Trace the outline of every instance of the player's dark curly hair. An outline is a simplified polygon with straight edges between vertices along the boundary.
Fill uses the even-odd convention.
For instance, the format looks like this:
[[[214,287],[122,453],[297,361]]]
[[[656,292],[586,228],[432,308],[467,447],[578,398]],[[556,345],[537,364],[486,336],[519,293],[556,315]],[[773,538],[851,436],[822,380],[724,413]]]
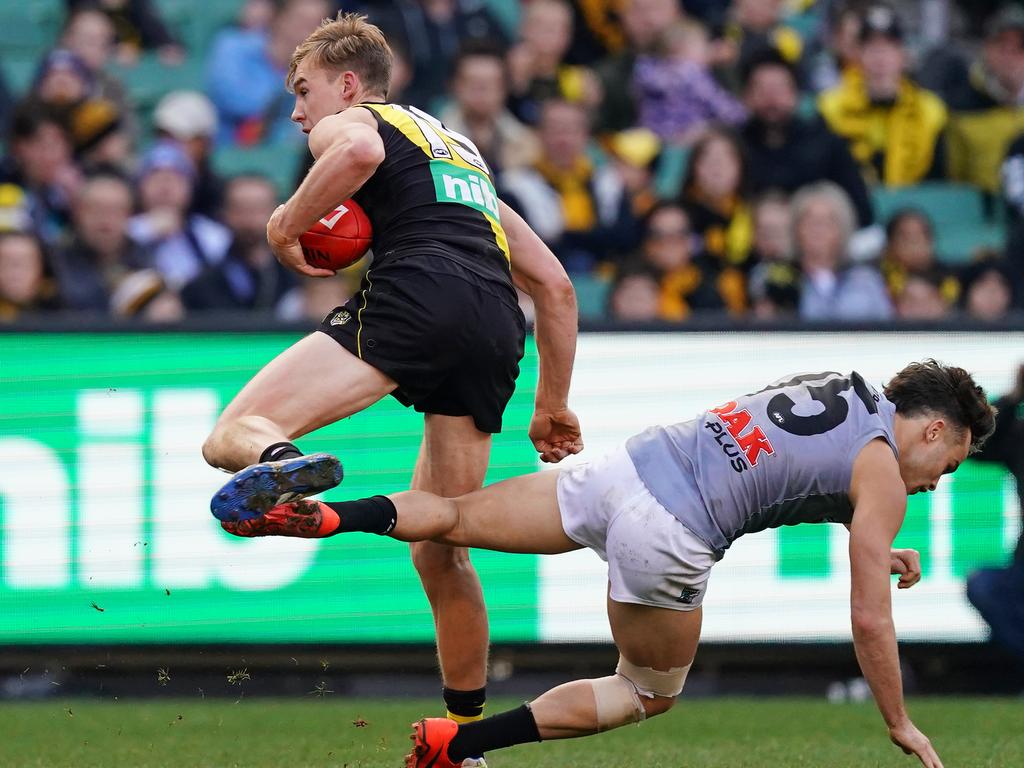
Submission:
[[[932,358],[911,363],[894,376],[884,387],[885,396],[896,406],[896,412],[908,416],[931,413],[946,417],[960,430],[969,428],[971,432],[971,453],[977,451],[994,430],[996,410],[988,401],[984,391],[964,368],[943,365]]]

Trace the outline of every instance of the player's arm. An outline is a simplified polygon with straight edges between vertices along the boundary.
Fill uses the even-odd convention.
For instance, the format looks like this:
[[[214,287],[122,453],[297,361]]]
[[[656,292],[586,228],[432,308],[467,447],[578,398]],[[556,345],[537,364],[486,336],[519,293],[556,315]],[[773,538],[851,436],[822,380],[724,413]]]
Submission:
[[[578,329],[578,312],[574,288],[561,264],[540,238],[519,215],[504,203],[500,203],[500,219],[509,243],[512,277],[517,286],[532,297],[536,310],[535,331],[539,357],[539,373],[534,416],[528,433],[544,462],[558,462],[567,455],[578,453],[583,447],[578,420],[567,404]]]
[[[897,549],[890,550],[890,574],[899,576],[897,589],[908,589],[919,582],[922,575],[920,553],[912,548],[905,548]],[[851,523],[844,523],[845,528],[850,531]]]
[[[891,546],[902,524],[906,509],[906,492],[892,448],[882,440],[872,440],[855,459],[851,489],[851,499],[854,505],[853,521],[850,527],[851,599],[851,616],[855,651],[862,671],[873,692],[876,703],[888,727],[891,739],[906,752],[916,754],[926,767],[941,768],[941,762],[926,736],[915,727],[909,718],[904,703],[897,643],[892,615],[890,590]]]
[[[312,276],[330,276],[334,271],[315,268],[307,264],[297,239],[339,203],[350,198],[374,173],[384,159],[385,149],[372,116],[363,109],[349,109],[342,113],[324,118],[310,131],[309,148],[317,160],[300,186],[288,201],[277,209],[268,223],[267,231],[268,241],[280,262],[298,272]]]

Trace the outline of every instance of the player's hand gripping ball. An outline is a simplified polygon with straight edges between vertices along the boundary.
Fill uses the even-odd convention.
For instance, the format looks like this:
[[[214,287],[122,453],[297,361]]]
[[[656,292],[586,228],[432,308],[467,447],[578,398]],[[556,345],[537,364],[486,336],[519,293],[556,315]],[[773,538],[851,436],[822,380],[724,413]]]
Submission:
[[[353,264],[363,257],[370,247],[372,239],[372,227],[366,214],[359,204],[352,200],[346,200],[314,225],[298,239],[307,263],[314,267],[333,270],[340,270]]]

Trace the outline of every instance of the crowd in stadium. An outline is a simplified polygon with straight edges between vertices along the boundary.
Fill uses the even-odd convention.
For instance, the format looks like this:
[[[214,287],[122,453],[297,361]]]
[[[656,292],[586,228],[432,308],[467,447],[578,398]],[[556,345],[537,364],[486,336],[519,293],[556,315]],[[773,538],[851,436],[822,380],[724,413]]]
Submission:
[[[386,32],[398,58],[389,99],[425,109],[474,141],[492,168],[500,195],[548,242],[576,283],[583,317],[680,323],[696,316],[828,322],[1002,320],[1024,305],[1024,8],[1016,4],[938,0],[889,4],[849,0],[527,0],[517,4],[471,0],[368,0],[344,3],[344,10],[362,10]],[[0,322],[59,311],[168,323],[210,312],[245,312],[285,320],[318,320],[355,290],[359,275],[303,279],[278,265],[265,242],[265,222],[310,166],[304,136],[289,119],[293,99],[283,86],[289,55],[318,22],[339,10],[330,0],[237,0],[226,20],[182,0],[67,0],[53,9],[53,39],[41,49],[0,52],[0,120],[7,128],[0,168]],[[34,5],[17,3],[0,15],[0,27],[18,23],[17,13]],[[25,10],[24,23],[47,24]]]

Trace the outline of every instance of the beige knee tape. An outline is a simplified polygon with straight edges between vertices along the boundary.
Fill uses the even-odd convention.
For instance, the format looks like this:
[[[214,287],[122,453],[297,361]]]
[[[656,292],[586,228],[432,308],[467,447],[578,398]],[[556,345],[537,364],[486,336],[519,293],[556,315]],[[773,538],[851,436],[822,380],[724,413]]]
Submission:
[[[636,666],[620,655],[619,663],[616,669],[616,674],[628,679],[635,687],[639,694],[648,697],[658,696],[671,698],[678,696],[683,689],[688,672],[692,664],[681,667],[672,668],[667,671],[660,671],[650,668]]]
[[[646,718],[646,713],[635,686],[623,676],[617,674],[612,676],[590,680],[594,693],[599,731],[606,731],[631,722],[638,723]]]

